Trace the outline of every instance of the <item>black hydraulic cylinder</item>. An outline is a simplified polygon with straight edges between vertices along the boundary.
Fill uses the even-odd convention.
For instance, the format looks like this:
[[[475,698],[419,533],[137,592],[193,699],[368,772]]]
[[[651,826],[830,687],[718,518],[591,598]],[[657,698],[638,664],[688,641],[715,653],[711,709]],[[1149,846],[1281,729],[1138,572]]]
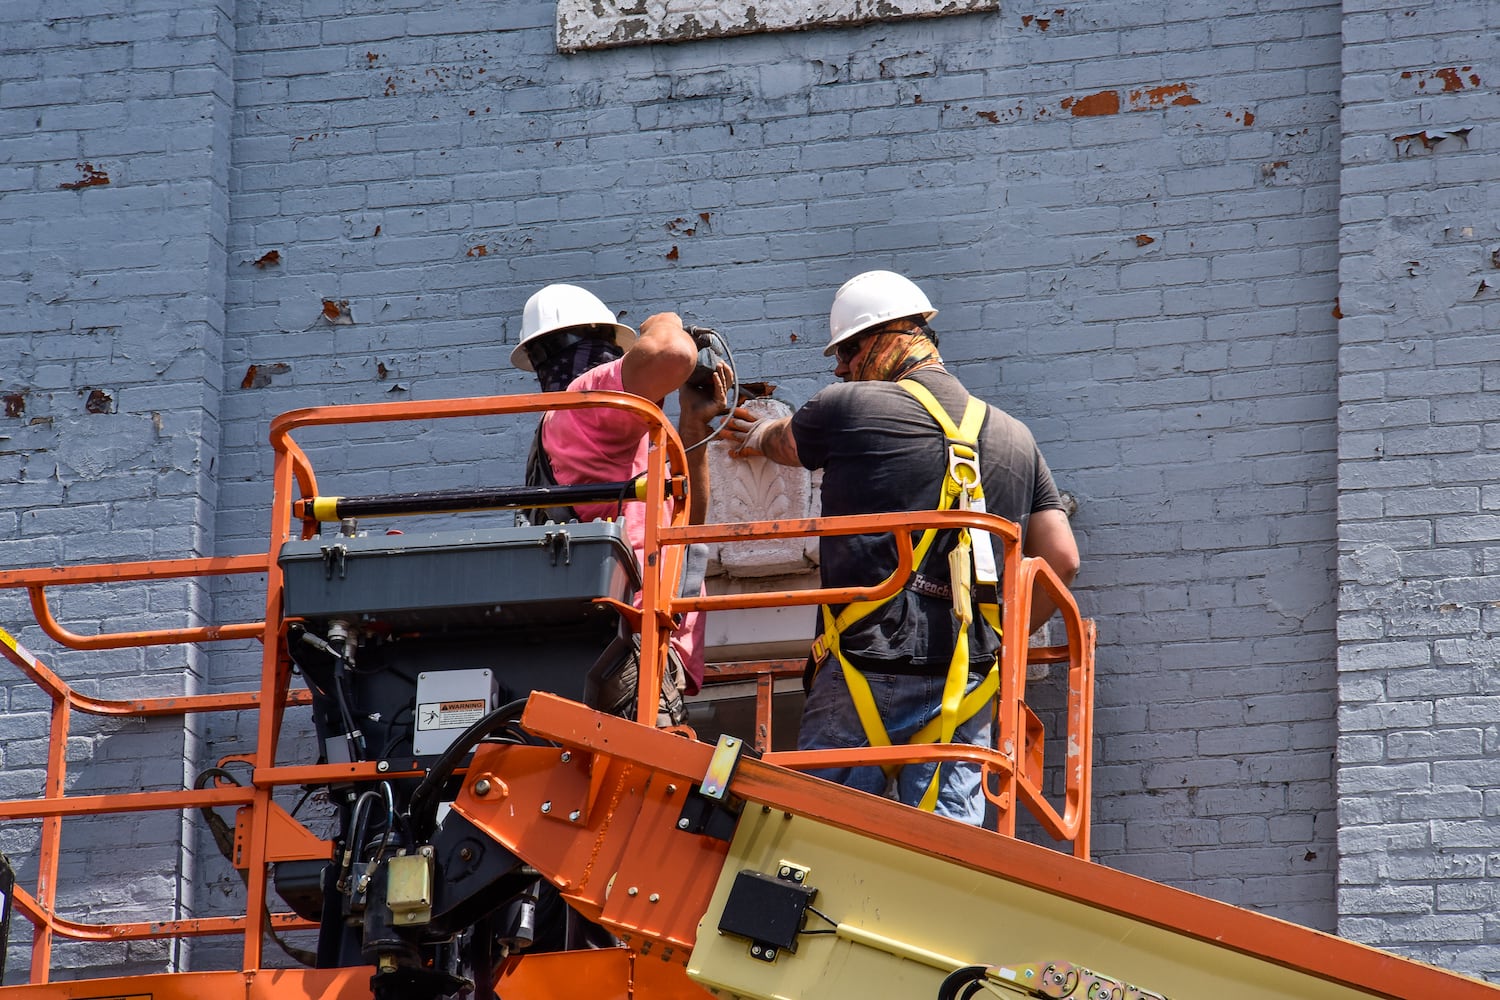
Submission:
[[[502,487],[416,492],[353,497],[313,497],[294,501],[294,516],[328,523],[350,518],[393,516],[428,513],[442,513],[494,509],[562,507],[585,503],[607,503],[640,500],[645,498],[645,477],[639,477],[632,481],[570,485]]]

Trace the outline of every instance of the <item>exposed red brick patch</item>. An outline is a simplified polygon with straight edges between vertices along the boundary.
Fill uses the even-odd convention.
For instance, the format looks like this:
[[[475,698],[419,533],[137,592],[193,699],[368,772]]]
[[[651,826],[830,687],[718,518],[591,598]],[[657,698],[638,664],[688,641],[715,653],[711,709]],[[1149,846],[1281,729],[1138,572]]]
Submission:
[[[1464,90],[1464,80],[1460,72],[1471,73],[1470,80],[1477,85],[1479,81],[1477,74],[1472,74],[1472,67],[1465,66],[1461,71],[1454,68],[1445,68],[1434,71],[1434,75],[1443,81],[1443,88],[1445,92]]]
[[[273,249],[267,252],[253,262],[253,265],[258,269],[265,269],[269,267],[275,266],[280,263],[280,255],[278,250]]]
[[[1255,120],[1255,115],[1246,109],[1238,112],[1232,111],[1228,111],[1224,112],[1224,116],[1241,124],[1247,127],[1252,126]]]
[[[1343,318],[1340,301],[1336,296],[1334,305],[1331,314],[1333,318],[1338,319]]]
[[[1061,103],[1062,109],[1070,111],[1073,116],[1100,116],[1117,114],[1120,110],[1120,96],[1117,91],[1109,90],[1078,98],[1065,98]]]
[[[321,314],[326,321],[335,325],[353,325],[353,320],[348,300],[340,300],[322,299]]]
[[[1136,111],[1162,107],[1168,104],[1180,106],[1195,105],[1201,103],[1191,92],[1192,85],[1184,82],[1141,90],[1131,91],[1129,97],[1130,110]]]
[[[9,418],[19,418],[24,417],[26,409],[25,400],[25,393],[13,393],[0,397],[3,401],[5,416]]]
[[[378,379],[383,380],[387,378],[389,374],[389,370],[386,365],[382,362],[377,361],[376,369]]]
[[[999,124],[999,117],[997,112],[991,111],[981,111],[976,113],[977,116],[988,121],[993,124]]]
[[[1441,92],[1453,92],[1477,88],[1483,83],[1481,79],[1471,66],[1441,68],[1433,70],[1403,71],[1400,78],[1404,80],[1416,80],[1416,90],[1426,90],[1429,82],[1441,83]]]
[[[679,250],[677,246],[673,245],[670,251],[665,255],[665,259],[672,261],[678,260],[679,256]]]
[[[87,390],[88,394],[85,403],[85,410],[92,414],[109,414],[114,412],[114,401],[110,395],[101,389],[93,388]]]
[[[1061,18],[1068,12],[1064,9],[1053,9],[1051,17],[1040,15],[1022,15],[1021,20],[1023,27],[1029,27],[1034,24],[1039,30],[1044,32],[1048,30],[1055,19]]]
[[[88,187],[108,185],[111,183],[109,176],[103,169],[97,168],[91,163],[77,163],[76,166],[82,175],[80,179],[76,181],[62,183],[58,185],[60,189],[69,190],[80,190]]]
[[[466,257],[483,257],[487,256],[488,250],[487,245],[482,243],[469,248],[466,252]]]
[[[1135,244],[1139,247],[1143,247],[1154,243],[1155,239],[1145,234],[1140,234],[1134,237]]]

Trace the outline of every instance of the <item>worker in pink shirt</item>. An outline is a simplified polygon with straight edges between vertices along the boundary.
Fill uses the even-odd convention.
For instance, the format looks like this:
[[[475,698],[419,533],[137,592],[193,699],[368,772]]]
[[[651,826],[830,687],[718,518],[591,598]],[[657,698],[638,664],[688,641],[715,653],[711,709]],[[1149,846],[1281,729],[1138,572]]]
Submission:
[[[521,339],[510,357],[514,366],[535,372],[544,391],[614,390],[630,393],[661,404],[669,393],[678,393],[678,433],[688,445],[709,437],[713,418],[727,412],[728,367],[719,363],[706,389],[687,384],[699,362],[699,348],[676,314],[663,312],[646,318],[638,335],[593,294],[572,284],[552,284],[532,295],[523,310]],[[648,446],[645,423],[627,412],[608,408],[579,408],[545,413],[528,459],[528,485],[575,484],[626,481],[646,470]],[[703,676],[704,620],[700,614],[686,614],[673,635],[658,724],[680,724],[685,716],[681,697],[698,692]],[[637,636],[617,642],[602,660],[584,700],[603,710],[631,716],[636,702]],[[688,451],[690,522],[702,524],[707,512],[709,481],[706,449]],[[618,504],[601,503],[531,512],[534,522],[603,519],[622,513]],[[624,535],[640,559],[646,512],[640,503],[623,504]],[[686,593],[700,593],[705,550],[690,546],[683,582]]]

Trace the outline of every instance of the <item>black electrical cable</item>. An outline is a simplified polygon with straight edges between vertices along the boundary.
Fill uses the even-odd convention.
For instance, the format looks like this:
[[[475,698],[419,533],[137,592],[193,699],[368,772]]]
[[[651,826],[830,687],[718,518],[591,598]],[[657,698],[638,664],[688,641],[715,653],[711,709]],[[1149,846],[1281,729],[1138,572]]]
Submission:
[[[837,933],[838,921],[822,912],[809,904],[806,908],[810,912],[819,917],[833,926],[828,929],[812,930],[801,930],[798,934],[807,935],[831,935]]]
[[[308,631],[298,623],[287,628],[289,637],[331,657],[334,665],[333,672],[332,695],[338,709],[341,724],[344,729],[344,736],[352,762],[365,759],[365,748],[362,733],[355,724],[349,705],[347,686],[348,673],[346,658],[324,639]]]
[[[414,719],[406,724],[402,730],[398,732],[398,721],[404,715],[414,715],[414,709],[412,705],[408,704],[399,709],[392,717],[389,725],[390,733],[378,759],[388,759],[397,745],[403,737],[410,737],[414,735],[415,725]]]
[[[349,830],[349,848],[347,853],[348,863],[341,866],[345,872],[349,871],[352,865],[362,861],[365,834],[369,819],[368,808],[371,802],[380,801],[387,806],[387,833],[393,820],[390,808],[390,791],[388,782],[381,782],[385,787],[384,791],[377,789],[369,789],[360,794],[352,811]]]
[[[479,719],[459,735],[431,768],[410,797],[407,812],[410,833],[419,841],[425,841],[436,824],[436,814],[440,792],[462,760],[481,741],[514,723],[520,716],[526,705],[526,699],[518,699],[496,709]],[[529,742],[531,737],[516,729],[516,735]]]
[[[937,1000],[964,1000],[981,988],[989,967],[978,965],[958,969],[944,979],[937,993]]]

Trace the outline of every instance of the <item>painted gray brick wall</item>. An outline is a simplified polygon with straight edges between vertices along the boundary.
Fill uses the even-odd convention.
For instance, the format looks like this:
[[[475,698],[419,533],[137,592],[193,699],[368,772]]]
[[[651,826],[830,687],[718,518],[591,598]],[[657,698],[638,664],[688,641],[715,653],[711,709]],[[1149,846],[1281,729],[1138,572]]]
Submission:
[[[1340,356],[1339,801],[1339,932],[1494,978],[1500,970],[1493,880],[1500,862],[1494,756],[1500,734],[1500,681],[1495,674],[1495,553],[1500,531],[1495,486],[1500,348],[1500,248],[1496,82],[1500,73],[1495,54],[1500,15],[1492,5],[1428,5],[1416,8],[1365,2],[1350,9],[1345,21]]]
[[[5,402],[3,469],[7,485],[0,563],[11,567],[212,554],[221,384],[233,30],[227,7],[200,4],[100,2],[67,12],[22,0],[0,12],[0,299],[0,392]],[[184,817],[160,812],[121,825],[116,819],[64,822],[58,904],[69,917],[104,922],[192,916],[197,879],[194,852],[176,849]],[[78,717],[69,746],[70,792],[178,788],[191,780],[201,726],[166,721],[101,723]],[[203,657],[190,650],[90,654],[61,650],[30,627],[21,602],[5,594],[5,626],[83,692],[113,698],[189,693],[203,684]],[[81,633],[201,624],[208,598],[202,586],[177,585],[58,593],[54,606],[66,626]],[[3,780],[9,796],[39,792],[46,755],[46,699],[18,676],[4,678]],[[149,943],[84,946],[59,942],[56,963],[60,968],[152,971],[185,964],[186,956]],[[15,858],[25,879],[34,877],[35,824],[17,823],[0,828],[0,849]],[[13,955],[30,938],[18,918]],[[11,961],[10,980],[25,972],[25,961]]]
[[[258,426],[292,405],[522,389],[503,361],[525,296],[549,279],[584,282],[634,320],[667,306],[731,332],[761,377],[798,402],[828,379],[816,346],[831,290],[858,269],[891,265],[924,282],[940,306],[945,351],[972,385],[1031,422],[1066,487],[1081,498],[1085,606],[1102,620],[1098,854],[1104,862],[1323,928],[1333,927],[1333,607],[1336,234],[1339,7],[1290,3],[1273,14],[1204,4],[1165,18],[1130,3],[1037,17],[1023,12],[558,57],[546,41],[551,7],[464,7],[465,31],[430,28],[425,13],[326,20],[241,4],[226,375],[225,426]],[[520,433],[489,442],[475,462],[435,469],[428,438],[357,434],[352,451],[381,455],[348,489],[388,489],[420,472],[453,486],[506,474],[526,441]],[[237,434],[226,442],[220,540],[249,546],[259,537],[265,499],[263,434]]]
[[[506,364],[526,296],[549,280],[586,284],[634,323],[665,307],[729,333],[747,371],[799,403],[831,378],[820,350],[831,291],[856,271],[888,266],[916,278],[937,302],[944,352],[968,384],[1032,425],[1063,487],[1079,499],[1080,603],[1100,624],[1095,854],[1103,864],[1482,975],[1494,970],[1482,877],[1494,864],[1482,841],[1495,794],[1482,758],[1495,739],[1487,659],[1487,415],[1494,305],[1453,276],[1479,284],[1494,244],[1493,150],[1478,103],[1465,149],[1390,137],[1461,124],[1492,84],[1452,92],[1440,70],[1479,64],[1494,28],[1484,0],[1391,9],[1305,0],[1158,5],[1124,1],[558,55],[554,3],[245,1],[202,10],[101,4],[69,19],[24,0],[0,9],[0,332],[20,360],[0,381],[26,408],[2,418],[3,462],[23,502],[0,513],[0,565],[259,551],[268,521],[269,419],[296,406],[516,392],[532,384]],[[332,493],[500,483],[517,479],[529,421],[460,428],[370,428],[305,441]],[[111,684],[237,690],[255,682],[259,654],[246,643],[190,661],[153,655],[109,665]],[[247,745],[250,714],[168,734],[188,773]],[[210,597],[153,596],[150,611],[192,608],[224,621],[259,617],[255,588],[215,581]],[[238,877],[203,843],[192,871],[195,913],[234,911]],[[3,777],[25,781],[27,742],[6,738]],[[102,859],[115,841],[90,828],[69,857]],[[76,611],[84,623],[137,609],[85,598]],[[121,741],[119,779],[128,784],[150,755]],[[233,963],[233,948],[195,942],[193,964]],[[135,956],[94,951],[76,967],[128,966]],[[86,386],[119,400],[115,413],[88,414]],[[35,717],[26,695],[7,691],[12,717]],[[156,901],[122,899],[114,911],[159,912]],[[69,672],[94,672],[98,659],[70,653]],[[306,724],[291,720],[288,741],[305,747]]]

